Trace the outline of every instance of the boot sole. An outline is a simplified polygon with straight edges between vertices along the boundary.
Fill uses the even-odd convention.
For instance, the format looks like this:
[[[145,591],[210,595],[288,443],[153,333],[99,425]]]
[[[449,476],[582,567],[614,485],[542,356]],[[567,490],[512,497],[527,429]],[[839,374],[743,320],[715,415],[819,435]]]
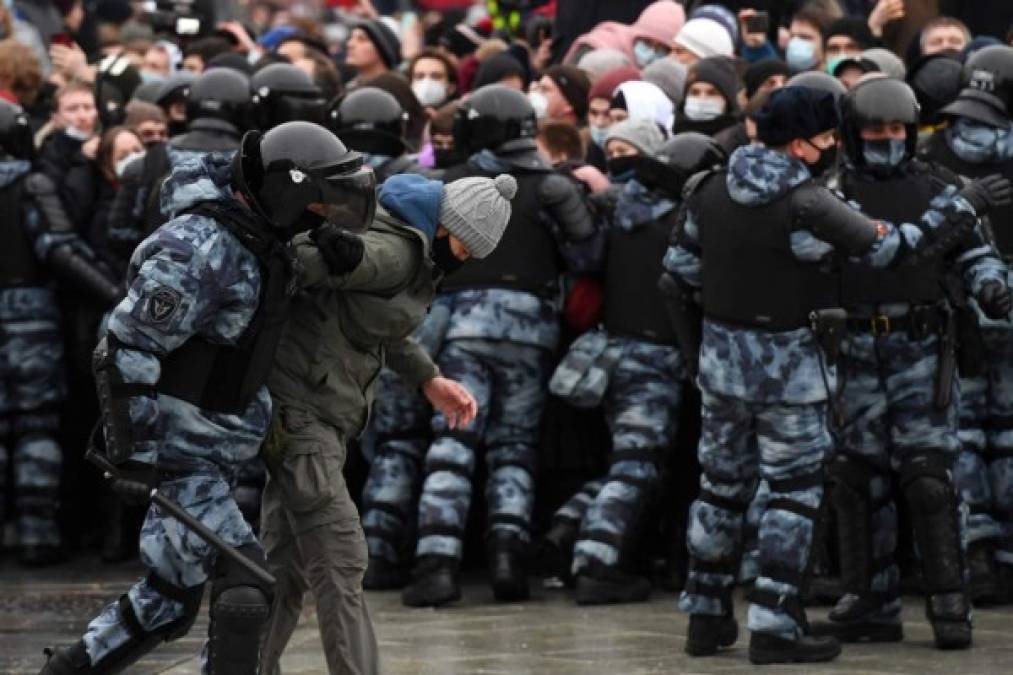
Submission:
[[[786,653],[782,651],[774,651],[760,650],[749,647],[749,659],[752,664],[759,665],[797,663],[815,663],[832,661],[840,655],[842,650],[840,644],[837,644],[834,649],[828,649],[823,652],[795,653]]]
[[[638,589],[634,591],[624,590],[617,590],[613,586],[597,582],[587,577],[583,577],[578,581],[575,596],[576,604],[583,606],[636,603],[645,602],[650,598],[650,586],[643,590]]]
[[[735,644],[738,638],[738,625],[737,622],[733,624],[731,629],[720,634],[716,643],[709,643],[705,645],[696,646],[688,640],[685,646],[685,651],[689,656],[698,657],[710,656],[714,655],[722,648],[726,648]]]
[[[903,629],[901,624],[861,624],[829,621],[812,624],[810,633],[815,636],[832,636],[845,643],[881,643],[898,642],[903,640]]]
[[[971,647],[973,641],[971,628],[967,626],[965,635],[957,636],[950,639],[942,638],[938,635],[934,633],[934,641],[937,648],[945,651],[966,649]]]
[[[455,588],[450,590],[445,594],[437,596],[430,596],[423,598],[417,598],[408,599],[402,596],[402,602],[405,606],[417,608],[434,607],[438,607],[458,601],[463,597],[460,588]]]

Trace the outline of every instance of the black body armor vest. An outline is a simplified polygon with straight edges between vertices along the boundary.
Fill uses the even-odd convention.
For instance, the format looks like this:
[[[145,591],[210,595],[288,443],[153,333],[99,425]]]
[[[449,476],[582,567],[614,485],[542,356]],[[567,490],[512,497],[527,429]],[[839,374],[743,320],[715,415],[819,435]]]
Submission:
[[[810,325],[809,314],[813,310],[838,306],[837,277],[831,263],[817,264],[800,261],[793,254],[790,241],[792,231],[796,229],[789,192],[771,203],[753,207],[743,205],[731,199],[726,186],[726,172],[711,174],[694,194],[704,261],[702,268],[702,298],[705,317],[719,322],[771,331],[787,331]]]
[[[937,131],[928,139],[922,153],[929,160],[935,162],[956,173],[971,180],[994,174],[1001,174],[1008,179],[1013,180],[1013,160],[1004,164],[988,163],[973,164],[963,160],[953,152],[946,140],[944,131]],[[996,245],[1002,255],[1008,259],[1013,257],[1013,204],[991,210],[989,218]]]
[[[675,336],[665,311],[665,301],[658,287],[658,281],[663,271],[662,263],[678,210],[674,209],[659,220],[643,224],[630,231],[613,228],[608,233],[604,297],[604,326],[610,334],[632,337],[660,344],[671,345],[675,343]]]
[[[0,228],[2,228],[2,246],[0,246],[0,287],[23,286],[36,286],[45,284],[45,272],[36,256],[31,238],[25,229],[23,201],[25,197],[23,187],[23,179],[20,179],[0,190]]]
[[[444,279],[441,289],[449,291],[483,288],[500,288],[525,291],[541,295],[551,292],[559,276],[561,268],[555,239],[544,221],[541,205],[538,199],[538,187],[548,174],[543,172],[522,172],[518,170],[511,173],[517,181],[518,187],[517,193],[511,203],[512,211],[506,230],[496,249],[486,259],[470,261]],[[443,181],[448,182],[467,176],[494,176],[469,164],[459,170],[456,166],[451,177],[445,176]]]
[[[947,185],[942,175],[935,175],[927,165],[913,162],[903,174],[887,177],[864,176],[853,173],[842,173],[839,187],[847,199],[857,201],[866,215],[898,225],[905,223],[917,224],[933,198]],[[844,259],[841,264],[841,285],[842,303],[845,308],[894,302],[932,303],[944,298],[942,282],[946,271],[944,261],[938,258],[927,258],[915,265],[908,265],[887,269],[878,269]]]
[[[203,202],[185,211],[213,219],[237,237],[242,244],[256,256],[260,264],[261,289],[258,307],[246,329],[233,345],[217,344],[198,336],[193,337],[161,360],[162,376],[156,387],[158,391],[187,401],[203,409],[221,413],[240,414],[245,411],[261,387],[266,383],[283,330],[293,291],[293,273],[291,260],[284,247],[272,232],[253,215],[217,202]]]

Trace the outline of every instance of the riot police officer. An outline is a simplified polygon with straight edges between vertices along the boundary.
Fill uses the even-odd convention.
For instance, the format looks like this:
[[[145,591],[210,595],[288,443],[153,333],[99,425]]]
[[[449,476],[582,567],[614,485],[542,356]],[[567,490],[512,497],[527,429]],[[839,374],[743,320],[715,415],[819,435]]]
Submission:
[[[285,244],[297,232],[317,227],[343,207],[348,189],[356,196],[361,165],[336,138],[317,125],[292,121],[263,134],[249,132],[233,159],[216,152],[181,163],[166,182],[164,197],[175,217],[145,241],[132,258],[127,296],[112,313],[107,334],[95,352],[94,366],[101,405],[107,458],[176,502],[249,559],[264,564],[264,552],[228,491],[238,466],[256,456],[271,417],[271,400],[265,384],[282,331],[294,282],[293,264]],[[162,642],[185,636],[196,619],[206,581],[211,580],[209,644],[205,650],[204,673],[245,675],[258,672],[259,642],[271,607],[272,587],[214,550],[180,523],[152,505],[141,531],[141,556],[149,574],[92,620],[80,642],[50,653],[43,675],[120,672]]]
[[[738,629],[732,611],[731,589],[736,577],[743,521],[759,477],[765,479],[770,493],[759,522],[759,574],[749,598],[750,660],[759,663],[830,661],[840,653],[840,644],[832,637],[810,636],[799,592],[807,567],[823,488],[822,463],[832,443],[827,424],[827,400],[837,385],[833,362],[843,327],[833,263],[836,249],[862,257],[874,267],[885,267],[912,253],[909,260],[950,250],[977,220],[976,212],[1009,197],[1010,184],[976,186],[942,203],[919,223],[895,226],[866,218],[811,180],[832,162],[838,113],[832,94],[794,85],[774,92],[756,116],[760,144],[740,148],[731,156],[727,170],[700,177],[680,220],[678,243],[666,254],[665,269],[681,290],[700,289],[703,317],[698,379],[704,408],[699,457],[703,471],[700,494],[692,508],[688,539],[692,562],[679,608],[691,613],[686,651],[693,656],[708,655],[736,642]]]
[[[960,413],[960,437],[964,448],[955,467],[955,481],[970,510],[968,529],[968,559],[973,599],[991,602],[1009,600],[1013,586],[1013,339],[1013,324],[1006,312],[999,318],[977,302],[984,351],[983,372],[974,378],[962,373]],[[956,100],[939,112],[949,122],[930,136],[921,148],[922,156],[970,180],[996,173],[1013,179],[1013,48],[996,45],[975,52],[964,67],[964,86]],[[1005,206],[989,214],[995,246],[1008,264],[1013,253],[1013,206]]]
[[[288,63],[272,63],[256,71],[250,79],[253,128],[265,131],[285,122],[299,120],[323,124],[327,101],[319,88],[305,71]]]
[[[410,606],[441,605],[461,597],[457,576],[469,506],[474,468],[479,447],[484,451],[489,474],[487,483],[489,564],[494,595],[501,602],[526,598],[529,592],[523,561],[530,538],[530,521],[534,500],[534,475],[537,468],[537,437],[553,352],[559,337],[558,307],[555,300],[560,272],[593,268],[594,223],[576,187],[566,178],[558,174],[536,153],[536,116],[525,94],[499,84],[479,88],[458,110],[455,137],[472,155],[467,163],[447,171],[443,178],[447,184],[461,177],[511,174],[519,184],[509,225],[497,249],[485,260],[469,263],[448,274],[441,289],[451,299],[451,315],[437,363],[445,375],[464,384],[476,397],[481,413],[470,427],[451,431],[440,415],[433,422],[435,439],[426,456],[425,476],[419,505],[417,559],[413,583],[403,591],[403,601]]]
[[[363,86],[352,90],[338,100],[327,114],[326,125],[351,148],[364,154],[368,165],[373,168],[379,184],[397,173],[422,173],[423,169],[415,160],[405,139],[408,114],[393,95],[377,87]]]
[[[3,259],[0,265],[0,370],[3,387],[0,391],[0,523],[7,500],[7,488],[13,489],[20,562],[40,566],[62,559],[62,539],[57,520],[63,453],[57,439],[60,422],[57,409],[67,392],[59,309],[52,281],[64,280],[98,298],[104,306],[113,306],[121,294],[112,274],[79,237],[49,177],[32,173],[33,143],[28,118],[19,106],[0,100],[0,222],[3,229]],[[8,467],[13,464],[13,485],[7,485]]]
[[[841,303],[848,313],[848,334],[843,347],[844,373],[838,455],[829,472],[836,481],[835,504],[845,595],[830,614],[830,623],[818,627],[845,640],[901,640],[899,572],[893,559],[897,536],[897,516],[893,498],[891,468],[896,468],[902,493],[908,505],[920,559],[929,620],[940,648],[967,647],[971,641],[970,606],[964,591],[963,560],[957,498],[949,472],[960,447],[957,433],[955,304],[963,305],[963,290],[977,298],[984,312],[993,319],[1007,315],[1012,305],[1004,267],[982,234],[975,232],[947,260],[936,258],[900,268],[876,270],[845,260],[841,268]],[[847,158],[841,169],[828,177],[827,184],[873,217],[899,223],[916,223],[961,190],[961,180],[949,170],[914,159],[919,123],[919,106],[913,89],[897,79],[879,78],[858,83],[843,101],[841,130]]]

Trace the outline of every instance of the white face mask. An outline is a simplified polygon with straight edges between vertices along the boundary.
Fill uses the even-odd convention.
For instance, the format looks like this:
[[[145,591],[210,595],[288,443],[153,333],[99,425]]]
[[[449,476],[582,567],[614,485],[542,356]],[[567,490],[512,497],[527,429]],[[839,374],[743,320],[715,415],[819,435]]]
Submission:
[[[426,78],[417,80],[412,83],[412,89],[416,97],[423,106],[430,107],[436,107],[443,103],[447,98],[447,88],[444,83],[433,79]]]
[[[139,151],[130,154],[116,162],[114,168],[114,172],[117,178],[122,178],[127,166],[135,160],[144,157],[145,153],[144,151]]]
[[[77,128],[71,125],[67,125],[64,129],[64,132],[73,139],[83,142],[91,138],[92,134]]]
[[[723,99],[711,97],[704,97],[692,96],[685,99],[684,108],[684,113],[689,120],[696,121],[707,121],[715,119],[725,112],[725,103]]]
[[[539,92],[530,92],[528,95],[530,102],[538,119],[543,119],[546,117],[548,110],[548,100],[546,96]]]

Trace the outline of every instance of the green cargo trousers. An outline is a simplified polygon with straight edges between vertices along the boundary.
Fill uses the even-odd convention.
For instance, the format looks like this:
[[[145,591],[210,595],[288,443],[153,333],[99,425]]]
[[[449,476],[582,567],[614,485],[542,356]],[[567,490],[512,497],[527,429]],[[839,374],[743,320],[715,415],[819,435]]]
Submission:
[[[276,401],[278,409],[264,452],[269,477],[263,494],[261,538],[266,551],[268,566],[277,579],[270,623],[260,659],[264,675],[281,675],[279,660],[299,620],[305,592],[311,589],[315,597],[319,628],[330,675],[375,675],[379,670],[378,648],[361,584],[367,565],[367,547],[357,511],[341,474],[347,451],[338,431],[305,410]]]

